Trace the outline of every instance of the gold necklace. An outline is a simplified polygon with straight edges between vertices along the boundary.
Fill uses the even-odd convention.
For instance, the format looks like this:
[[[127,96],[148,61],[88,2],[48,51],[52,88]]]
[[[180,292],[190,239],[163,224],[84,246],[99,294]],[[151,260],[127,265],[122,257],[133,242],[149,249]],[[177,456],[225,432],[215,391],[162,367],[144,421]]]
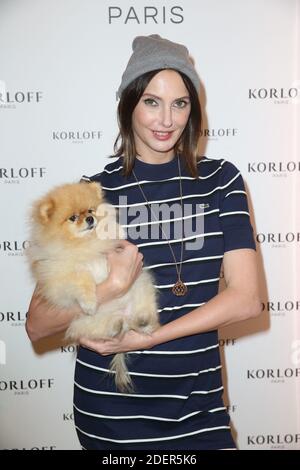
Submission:
[[[138,180],[133,169],[132,172],[142,194],[152,214],[156,220],[159,224],[159,226],[168,244],[174,260],[177,273],[177,279],[176,283],[172,287],[172,292],[177,296],[184,296],[187,292],[187,287],[184,283],[181,278],[181,274],[183,254],[183,219],[181,225],[182,230],[181,231],[182,238],[181,243],[181,250],[180,265],[178,269],[178,264],[173,250],[168,238],[165,232],[162,227],[162,225],[159,221],[152,209]],[[183,218],[183,203],[182,190],[181,171],[180,167],[179,156],[178,157],[178,168],[180,180],[179,179],[180,185],[181,207],[181,213]]]

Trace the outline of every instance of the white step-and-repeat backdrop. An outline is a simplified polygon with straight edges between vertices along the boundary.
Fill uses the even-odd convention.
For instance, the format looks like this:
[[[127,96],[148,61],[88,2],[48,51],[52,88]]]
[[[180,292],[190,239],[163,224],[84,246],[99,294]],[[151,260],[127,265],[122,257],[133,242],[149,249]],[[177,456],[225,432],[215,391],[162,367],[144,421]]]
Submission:
[[[300,449],[300,338],[299,265],[300,261],[299,178],[300,166],[299,149],[300,69],[299,25],[300,5],[299,0],[167,0],[161,1],[123,0],[0,0],[0,203],[1,213],[0,236],[1,287],[0,306],[0,449],[79,449],[72,416],[72,389],[75,347],[64,347],[61,338],[51,338],[33,347],[25,334],[24,323],[33,286],[23,254],[28,236],[26,217],[31,201],[58,183],[76,181],[84,174],[98,173],[108,161],[117,132],[116,115],[116,92],[123,71],[131,52],[131,41],[137,35],[157,34],[187,45],[193,57],[202,82],[201,99],[204,112],[204,125],[201,152],[209,157],[229,159],[240,169],[246,182],[259,259],[264,310],[260,318],[220,330],[220,341],[224,364],[225,397],[233,423],[234,433],[240,449]]]

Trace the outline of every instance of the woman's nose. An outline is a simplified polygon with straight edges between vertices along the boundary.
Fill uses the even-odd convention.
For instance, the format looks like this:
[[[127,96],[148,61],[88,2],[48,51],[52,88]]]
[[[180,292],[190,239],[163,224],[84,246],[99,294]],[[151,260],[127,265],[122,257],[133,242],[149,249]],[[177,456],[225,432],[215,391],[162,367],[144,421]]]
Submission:
[[[171,107],[166,106],[161,108],[160,117],[161,125],[166,128],[168,128],[172,127],[173,122],[172,111]]]

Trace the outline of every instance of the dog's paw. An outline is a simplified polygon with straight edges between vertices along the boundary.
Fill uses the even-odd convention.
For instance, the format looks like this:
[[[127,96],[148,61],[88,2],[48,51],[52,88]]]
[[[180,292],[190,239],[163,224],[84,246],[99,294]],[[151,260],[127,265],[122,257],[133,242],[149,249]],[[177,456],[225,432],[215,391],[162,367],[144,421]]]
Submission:
[[[150,334],[154,332],[159,326],[159,323],[157,318],[153,316],[148,316],[143,313],[143,314],[138,315],[134,318],[132,320],[130,323],[130,328],[141,333],[146,334]]]
[[[144,334],[151,334],[155,330],[151,324],[146,324],[142,323],[137,325],[137,331]]]
[[[121,334],[123,330],[124,321],[122,317],[117,317],[112,319],[108,328],[108,332],[109,336],[113,337],[117,336]]]
[[[85,314],[93,316],[96,312],[96,308],[97,306],[95,302],[90,302],[83,301],[79,302],[81,308]]]

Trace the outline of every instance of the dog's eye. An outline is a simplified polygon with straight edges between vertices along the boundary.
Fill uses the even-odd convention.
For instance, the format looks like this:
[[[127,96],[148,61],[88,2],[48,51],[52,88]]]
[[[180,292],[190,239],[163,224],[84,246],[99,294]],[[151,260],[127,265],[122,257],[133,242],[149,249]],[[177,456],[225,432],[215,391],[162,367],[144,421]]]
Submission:
[[[88,213],[92,213],[96,210],[93,209],[90,209],[89,208]]]
[[[71,222],[75,222],[78,218],[78,216],[76,215],[72,215],[69,219]]]

